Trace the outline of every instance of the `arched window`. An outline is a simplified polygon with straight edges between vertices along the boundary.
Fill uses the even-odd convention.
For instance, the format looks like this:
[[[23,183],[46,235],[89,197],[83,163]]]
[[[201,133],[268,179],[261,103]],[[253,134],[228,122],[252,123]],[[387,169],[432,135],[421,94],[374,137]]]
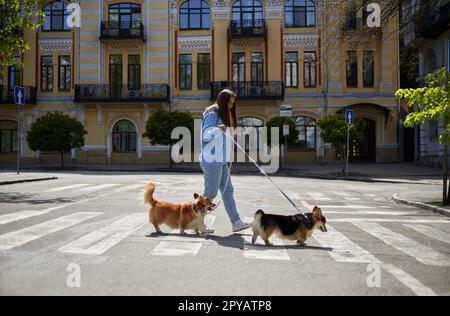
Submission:
[[[259,136],[260,132],[260,128],[264,126],[264,121],[258,118],[252,117],[243,117],[238,119],[238,127],[242,127],[245,131],[248,136],[248,141],[245,142],[245,149],[248,151],[250,148],[251,138],[254,137],[254,144],[256,144],[257,148],[251,148],[254,149],[258,149],[263,147],[262,140]],[[251,128],[256,129],[252,131],[248,129]]]
[[[299,135],[298,141],[296,147],[302,150],[314,150],[316,147],[316,120],[312,118],[304,116],[300,116],[295,118],[294,119],[296,126],[297,131],[298,129]]]
[[[180,6],[179,20],[180,18],[179,25],[181,30],[196,29],[209,29],[211,24],[210,19],[210,7],[207,1],[200,0],[189,0],[185,2]]]
[[[42,31],[66,31],[71,30],[67,23],[67,19],[70,14],[67,10],[67,3],[60,1],[55,1],[47,5],[43,10],[45,15],[45,19],[44,23],[42,27]]]
[[[232,10],[232,18],[234,27],[241,28],[260,28],[264,26],[264,22],[263,7],[259,0],[239,0],[234,2]]]
[[[112,135],[113,141],[113,152],[135,152],[136,148],[137,134],[135,126],[133,123],[127,120],[121,120],[114,126]]]
[[[310,0],[288,0],[285,6],[285,27],[312,27],[316,26],[316,8],[314,2]]]
[[[118,4],[114,4],[109,6],[108,16],[108,20],[111,27],[116,27],[120,29],[139,29],[141,21],[141,5],[137,4],[125,3],[120,3]]]
[[[18,148],[17,143],[18,145],[17,138],[17,122],[6,120],[0,120],[0,153],[10,153],[17,152]]]

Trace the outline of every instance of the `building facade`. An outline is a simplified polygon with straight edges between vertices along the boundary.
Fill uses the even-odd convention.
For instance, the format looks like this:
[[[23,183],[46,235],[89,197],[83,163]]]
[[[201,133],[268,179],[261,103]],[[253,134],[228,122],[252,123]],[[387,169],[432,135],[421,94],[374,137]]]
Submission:
[[[419,51],[419,76],[417,79],[419,83],[423,83],[425,77],[440,68],[445,67],[450,71],[450,1],[446,0],[442,1],[434,0],[420,2],[420,1],[408,0],[403,5],[403,15],[405,26],[402,31],[404,41],[406,46],[417,47]],[[443,165],[444,146],[439,143],[439,137],[443,131],[443,127],[435,122],[420,125],[416,132],[416,162],[421,164],[439,167]]]
[[[81,4],[81,28],[70,30],[65,23],[67,2],[53,1],[45,9],[47,18],[40,32],[24,34],[32,49],[22,56],[25,65],[23,70],[5,69],[0,77],[2,92],[0,111],[1,146],[0,163],[13,162],[18,149],[24,162],[52,163],[58,158],[53,153],[33,153],[27,146],[23,132],[17,145],[17,110],[11,99],[11,86],[22,85],[27,87],[28,104],[21,110],[20,123],[25,131],[40,116],[49,111],[61,111],[81,121],[88,132],[84,149],[72,151],[68,162],[80,164],[167,164],[168,148],[152,145],[142,137],[147,121],[153,110],[160,108],[190,112],[199,120],[205,108],[212,103],[221,89],[230,88],[237,93],[239,126],[260,127],[279,114],[281,107],[290,107],[300,135],[296,146],[289,149],[287,160],[292,163],[311,163],[337,160],[333,148],[321,141],[318,120],[329,114],[340,113],[351,107],[367,123],[364,141],[353,146],[352,159],[356,161],[381,162],[398,161],[398,121],[399,105],[393,96],[398,86],[398,47],[397,18],[393,17],[380,29],[368,32],[363,46],[347,38],[367,30],[362,9],[346,10],[346,1],[281,0],[125,0],[82,0]],[[346,34],[342,34],[342,12],[347,12],[344,17]]]

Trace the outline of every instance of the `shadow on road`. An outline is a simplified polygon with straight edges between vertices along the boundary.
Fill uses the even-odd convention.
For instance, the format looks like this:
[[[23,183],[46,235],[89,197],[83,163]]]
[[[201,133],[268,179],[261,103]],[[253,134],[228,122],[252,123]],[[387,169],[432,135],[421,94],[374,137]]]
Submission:
[[[244,250],[244,242],[248,246],[252,248],[252,250],[262,251],[269,251],[275,249],[307,250],[314,250],[331,252],[334,249],[330,247],[304,246],[292,245],[275,245],[270,247],[260,244],[253,245],[248,243],[243,238],[247,235],[239,234],[233,234],[228,236],[206,235],[196,235],[194,234],[182,235],[174,233],[167,233],[159,234],[155,232],[144,236],[149,238],[176,237],[178,241],[183,242],[182,238],[186,238],[186,242],[191,242],[195,239],[201,242],[202,240],[215,242],[221,246],[226,247]]]
[[[0,193],[0,203],[4,203],[15,204],[23,203],[35,205],[44,204],[51,204],[68,203],[73,202],[73,200],[64,198],[46,199],[38,199],[34,197],[37,195],[31,194],[18,193],[12,192],[14,193]]]

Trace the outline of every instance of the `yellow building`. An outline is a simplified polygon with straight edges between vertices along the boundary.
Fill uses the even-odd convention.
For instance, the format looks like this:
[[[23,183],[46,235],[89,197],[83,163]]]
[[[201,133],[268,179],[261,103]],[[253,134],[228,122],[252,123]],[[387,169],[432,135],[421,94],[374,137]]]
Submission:
[[[67,157],[77,164],[155,164],[167,162],[167,148],[151,146],[142,136],[148,118],[153,110],[160,107],[192,112],[197,119],[222,88],[232,88],[238,95],[238,115],[241,126],[262,126],[273,117],[279,115],[281,106],[290,106],[300,134],[298,145],[289,150],[288,159],[294,163],[311,163],[336,159],[331,147],[321,141],[317,121],[324,116],[351,108],[367,121],[365,140],[353,148],[352,160],[387,162],[398,160],[398,105],[393,95],[398,85],[397,22],[395,18],[370,35],[370,44],[363,47],[350,45],[338,32],[343,17],[325,1],[301,0],[178,0],[100,0],[83,0],[81,4],[81,29],[70,30],[65,23],[67,2],[55,1],[46,6],[46,21],[40,32],[24,34],[32,49],[22,56],[25,66],[23,70],[5,69],[0,77],[1,93],[0,121],[1,137],[0,163],[13,162],[18,147],[24,162],[50,163],[58,158],[50,153],[35,153],[28,149],[23,136],[19,147],[16,140],[16,109],[11,100],[10,86],[23,85],[27,87],[28,103],[21,112],[20,121],[25,130],[40,116],[48,111],[61,111],[81,121],[88,132],[85,146]],[[364,27],[362,10],[350,11],[349,22],[346,27],[357,33]],[[347,1],[333,1],[334,5],[343,6]]]

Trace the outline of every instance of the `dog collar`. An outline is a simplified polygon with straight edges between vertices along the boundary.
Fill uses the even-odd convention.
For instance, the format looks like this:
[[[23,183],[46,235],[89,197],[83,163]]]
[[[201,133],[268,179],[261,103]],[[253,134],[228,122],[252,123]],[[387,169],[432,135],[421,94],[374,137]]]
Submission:
[[[311,229],[313,227],[313,223],[310,215],[308,214],[302,214],[303,218],[304,218],[309,229]]]

